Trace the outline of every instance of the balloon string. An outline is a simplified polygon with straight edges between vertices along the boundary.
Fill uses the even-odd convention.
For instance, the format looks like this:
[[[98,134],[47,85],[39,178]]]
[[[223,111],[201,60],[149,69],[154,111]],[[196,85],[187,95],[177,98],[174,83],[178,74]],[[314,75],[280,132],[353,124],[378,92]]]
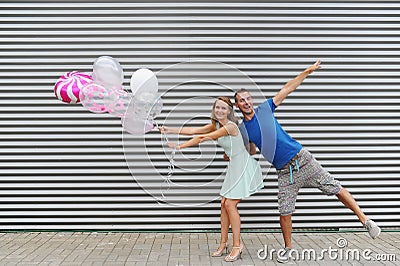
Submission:
[[[166,183],[168,187],[166,191],[167,193],[171,187],[171,186],[173,183],[171,179],[172,176],[174,172],[175,166],[175,162],[174,157],[175,159],[176,148],[174,148],[171,153],[171,155],[167,157],[169,162],[168,171],[168,173],[160,187],[160,191],[163,199],[167,198],[166,197],[163,192],[163,185]],[[169,141],[166,133],[162,133],[162,142],[168,143]],[[157,122],[155,120],[154,123],[155,123],[157,128],[159,128],[159,126]]]
[[[165,182],[168,186],[166,193],[167,192],[168,192],[171,187],[171,186],[173,183],[171,179],[172,176],[174,172],[175,164],[174,158],[175,156],[176,149],[173,149],[172,153],[171,151],[171,156],[167,159],[169,160],[168,173],[164,180],[164,184]],[[162,186],[161,185],[160,189],[162,196],[163,199],[167,198],[166,197],[163,192]]]

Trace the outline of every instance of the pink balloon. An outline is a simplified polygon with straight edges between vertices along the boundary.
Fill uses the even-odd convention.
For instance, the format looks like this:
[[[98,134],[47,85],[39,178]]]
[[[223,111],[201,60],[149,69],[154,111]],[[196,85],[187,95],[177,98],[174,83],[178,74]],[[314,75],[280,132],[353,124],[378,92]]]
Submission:
[[[124,116],[125,113],[132,99],[132,95],[123,90],[113,90],[111,91],[110,92],[110,100],[106,107],[108,112],[112,115],[115,116],[120,117]]]
[[[107,89],[95,83],[89,83],[82,88],[80,92],[80,97],[82,105],[88,110],[95,113],[103,113],[107,111],[106,107],[109,103],[110,99],[109,93],[111,93]]]
[[[79,103],[80,99],[79,94],[81,89],[88,83],[92,82],[92,79],[90,75],[85,73],[76,71],[71,71],[73,72],[68,72],[59,78],[55,84],[54,88],[54,92],[57,98],[62,101],[66,103],[72,104]]]

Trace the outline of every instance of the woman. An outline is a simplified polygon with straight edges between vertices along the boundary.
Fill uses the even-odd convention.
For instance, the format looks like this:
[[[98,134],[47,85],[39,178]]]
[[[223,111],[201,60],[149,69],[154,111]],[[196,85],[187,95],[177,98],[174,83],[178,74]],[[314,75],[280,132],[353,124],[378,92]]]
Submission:
[[[195,128],[189,127],[176,128],[164,127],[159,128],[160,132],[165,133],[171,133],[189,135],[198,135],[186,142],[179,145],[172,143],[167,144],[172,148],[179,150],[188,147],[197,145],[202,142],[208,140],[218,140],[218,144],[223,147],[230,159],[225,179],[220,192],[221,198],[221,214],[220,218],[221,224],[221,235],[220,244],[217,250],[211,254],[214,257],[222,256],[224,251],[227,252],[228,246],[228,236],[229,226],[232,226],[233,242],[233,247],[230,253],[225,257],[225,261],[231,262],[236,260],[240,257],[243,250],[243,246],[240,241],[240,228],[241,224],[240,217],[237,206],[240,201],[263,188],[262,170],[256,160],[250,156],[245,147],[239,130],[237,124],[237,120],[234,114],[233,105],[228,97],[218,97],[213,106],[211,123],[204,126]]]

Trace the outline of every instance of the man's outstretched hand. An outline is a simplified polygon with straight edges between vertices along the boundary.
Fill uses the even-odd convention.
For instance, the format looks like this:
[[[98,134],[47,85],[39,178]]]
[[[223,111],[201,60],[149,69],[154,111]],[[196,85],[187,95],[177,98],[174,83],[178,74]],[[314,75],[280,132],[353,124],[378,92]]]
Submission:
[[[310,74],[314,72],[316,70],[321,68],[321,61],[319,58],[315,63],[306,69],[306,71]]]

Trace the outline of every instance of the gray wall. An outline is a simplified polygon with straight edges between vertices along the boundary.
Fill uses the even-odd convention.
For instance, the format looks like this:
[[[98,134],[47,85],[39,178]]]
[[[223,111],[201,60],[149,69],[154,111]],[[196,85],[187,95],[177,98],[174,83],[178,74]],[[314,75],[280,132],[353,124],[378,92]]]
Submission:
[[[67,105],[54,98],[53,87],[58,77],[71,70],[91,72],[94,59],[106,54],[119,60],[125,72],[124,87],[128,88],[132,73],[143,66],[159,73],[160,87],[164,102],[163,111],[156,123],[171,125],[201,125],[207,123],[213,96],[222,95],[232,96],[232,90],[248,85],[247,76],[257,84],[252,89],[257,104],[272,96],[288,81],[318,58],[322,60],[323,68],[311,76],[277,109],[276,116],[286,130],[312,152],[319,160],[353,195],[366,213],[384,227],[399,227],[400,183],[399,179],[400,135],[399,104],[400,100],[399,1],[251,1],[188,1],[1,1],[0,6],[0,142],[0,229],[93,229],[97,230],[144,229],[219,229],[219,210],[218,193],[227,163],[222,160],[222,150],[211,143],[186,151],[185,156],[177,155],[177,166],[171,187],[164,181],[168,171],[168,151],[158,132],[152,132],[143,137],[136,137],[123,133],[119,119],[106,114],[92,114],[79,105]],[[315,189],[303,188],[299,194],[294,222],[294,228],[334,229],[360,226],[355,216],[333,197],[325,196]],[[277,178],[275,170],[257,155],[265,173],[265,189],[239,204],[244,229],[276,229],[280,227],[277,207]],[[209,60],[204,65],[196,60]],[[162,202],[161,191],[167,197]]]

